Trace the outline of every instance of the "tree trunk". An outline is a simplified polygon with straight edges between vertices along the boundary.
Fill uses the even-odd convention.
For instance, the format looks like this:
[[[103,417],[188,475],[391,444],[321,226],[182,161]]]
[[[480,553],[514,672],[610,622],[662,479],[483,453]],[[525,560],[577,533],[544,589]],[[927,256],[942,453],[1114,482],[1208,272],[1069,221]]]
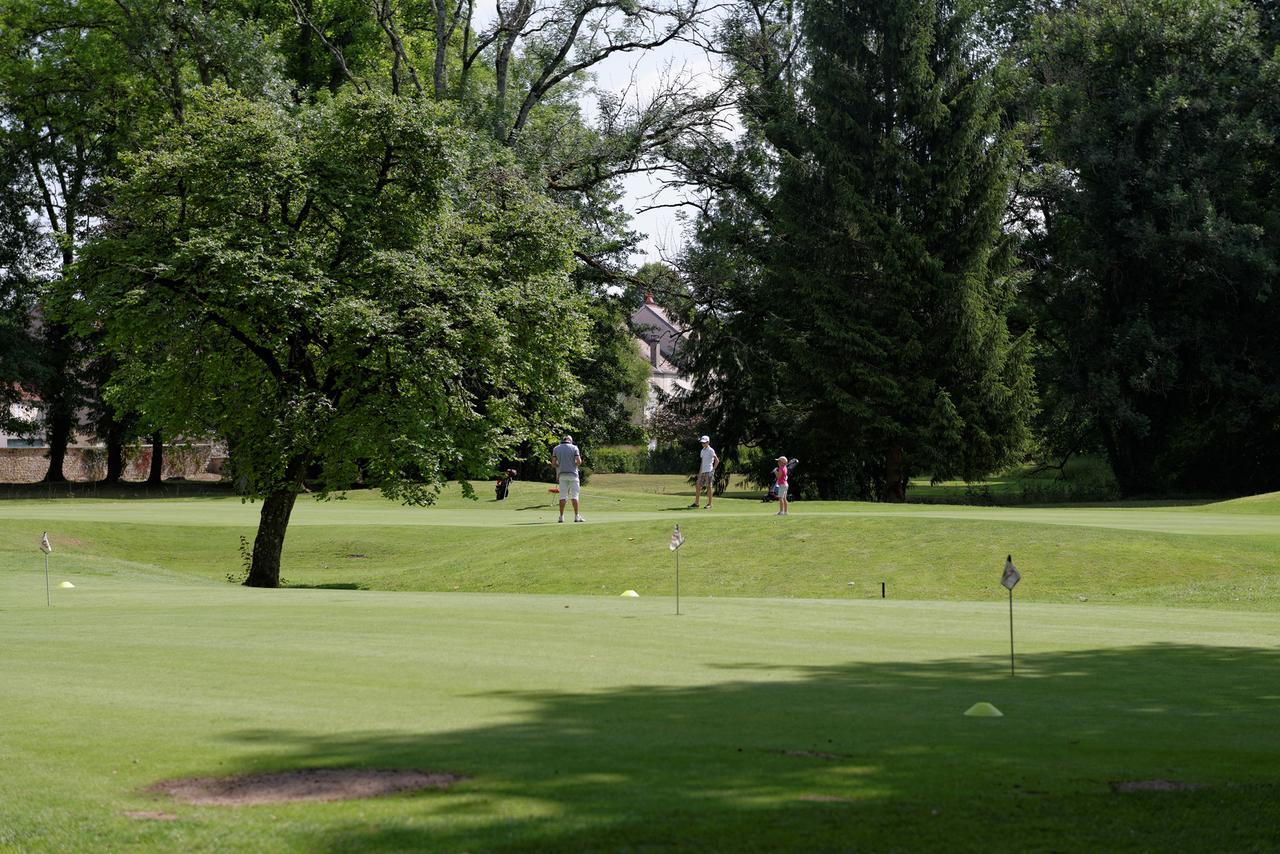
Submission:
[[[124,447],[123,426],[118,419],[112,416],[107,426],[105,439],[106,445],[106,472],[102,483],[115,484],[120,482],[124,468]]]
[[[433,69],[433,77],[434,93],[437,100],[444,100],[447,93],[447,78],[446,65],[448,42],[452,28],[445,25],[449,16],[447,0],[433,0],[435,15],[435,53]]]
[[[270,493],[264,501],[260,516],[260,523],[254,543],[250,571],[243,585],[252,587],[277,588],[280,584],[280,570],[282,549],[289,519],[297,496],[296,488]]]
[[[883,501],[891,503],[905,503],[905,497],[907,477],[903,469],[903,454],[901,446],[894,446],[886,453],[886,472],[884,496]]]
[[[48,381],[39,388],[45,404],[44,418],[46,438],[49,448],[48,456],[50,463],[43,482],[65,482],[64,465],[67,447],[72,437],[76,402],[74,392],[74,381],[71,375],[73,356],[68,329],[60,324],[50,322],[46,328],[46,342],[50,356]]]
[[[147,486],[163,486],[164,447],[163,436],[158,430],[151,436],[152,451],[149,474],[146,482]]]
[[[514,38],[510,38],[500,43],[495,59],[495,94],[493,110],[493,132],[496,139],[503,142],[506,138],[506,105],[510,54],[514,44]]]
[[[1101,430],[1105,449],[1122,497],[1127,498],[1149,493],[1159,488],[1155,474],[1154,459],[1149,449],[1157,443],[1149,436],[1132,436],[1123,430],[1104,423]]]
[[[64,464],[71,433],[71,417],[56,407],[47,411],[46,433],[49,446],[48,456],[50,463],[43,481],[49,483],[61,483],[67,480],[64,474]]]

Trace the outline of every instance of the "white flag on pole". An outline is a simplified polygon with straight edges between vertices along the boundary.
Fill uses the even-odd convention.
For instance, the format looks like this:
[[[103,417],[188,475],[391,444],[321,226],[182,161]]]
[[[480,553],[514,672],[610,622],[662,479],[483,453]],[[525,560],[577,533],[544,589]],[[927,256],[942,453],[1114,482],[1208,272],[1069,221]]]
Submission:
[[[684,539],[677,524],[674,528],[669,545],[669,549],[673,551],[677,550],[683,543]]]
[[[47,531],[42,534],[40,545],[41,550],[46,554],[50,554],[52,551],[52,547],[48,538]]]
[[[1020,574],[1012,562],[1011,554],[1007,559],[1002,576],[1001,584],[1011,591],[1021,578]]]

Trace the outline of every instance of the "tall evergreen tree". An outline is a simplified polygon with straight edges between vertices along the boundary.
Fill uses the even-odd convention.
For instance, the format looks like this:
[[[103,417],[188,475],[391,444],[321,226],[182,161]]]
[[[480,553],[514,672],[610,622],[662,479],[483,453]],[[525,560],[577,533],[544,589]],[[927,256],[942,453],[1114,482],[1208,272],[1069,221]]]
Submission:
[[[1028,338],[1011,336],[1004,317],[1012,299],[1009,243],[1001,228],[1017,152],[1013,134],[1001,124],[999,70],[977,50],[971,8],[945,0],[815,0],[806,7],[803,30],[810,68],[805,88],[807,114],[798,135],[803,145],[782,159],[765,309],[772,314],[763,344],[786,352],[780,402],[771,415],[776,433],[790,435],[785,451],[804,457],[822,494],[902,501],[911,474],[973,479],[1011,462],[1024,447],[1034,403]]]

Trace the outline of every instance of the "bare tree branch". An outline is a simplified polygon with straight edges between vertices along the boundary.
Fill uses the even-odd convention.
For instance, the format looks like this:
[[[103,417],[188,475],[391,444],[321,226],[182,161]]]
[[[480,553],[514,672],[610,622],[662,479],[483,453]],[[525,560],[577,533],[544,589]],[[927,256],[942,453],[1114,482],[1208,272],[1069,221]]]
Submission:
[[[299,26],[304,26],[312,31],[335,59],[344,77],[358,93],[364,93],[368,90],[360,83],[350,70],[341,49],[328,39],[323,31],[304,10],[299,0],[289,0]]]

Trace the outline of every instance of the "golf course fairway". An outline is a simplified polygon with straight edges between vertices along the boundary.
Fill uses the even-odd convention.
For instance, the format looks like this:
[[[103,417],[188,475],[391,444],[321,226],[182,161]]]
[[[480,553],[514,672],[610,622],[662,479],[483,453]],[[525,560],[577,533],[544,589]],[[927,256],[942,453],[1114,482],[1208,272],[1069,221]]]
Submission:
[[[0,851],[948,850],[953,851],[1272,850],[1280,845],[1280,622],[1275,591],[1276,515],[1218,507],[1000,511],[992,508],[894,508],[798,503],[787,520],[746,499],[707,511],[671,512],[679,496],[599,491],[585,525],[557,525],[528,483],[506,508],[446,495],[440,507],[414,511],[363,499],[302,506],[286,548],[284,575],[292,584],[375,588],[250,590],[225,582],[238,569],[237,536],[252,533],[253,508],[232,499],[0,502]],[[222,806],[188,804],[150,789],[164,780],[320,768],[415,769],[454,776],[452,786],[355,800]],[[1024,579],[1013,594],[1017,675],[1010,676],[1008,596],[998,582],[1005,551],[1013,551]],[[684,529],[681,616],[676,616],[667,535],[674,520]],[[43,560],[35,545],[45,528],[54,544],[47,606]],[[1003,717],[965,717],[977,702],[993,703]],[[444,512],[460,521],[403,522]],[[1073,554],[1099,555],[1092,565],[1074,566]],[[1186,518],[1181,532],[1167,530],[1166,517]]]

